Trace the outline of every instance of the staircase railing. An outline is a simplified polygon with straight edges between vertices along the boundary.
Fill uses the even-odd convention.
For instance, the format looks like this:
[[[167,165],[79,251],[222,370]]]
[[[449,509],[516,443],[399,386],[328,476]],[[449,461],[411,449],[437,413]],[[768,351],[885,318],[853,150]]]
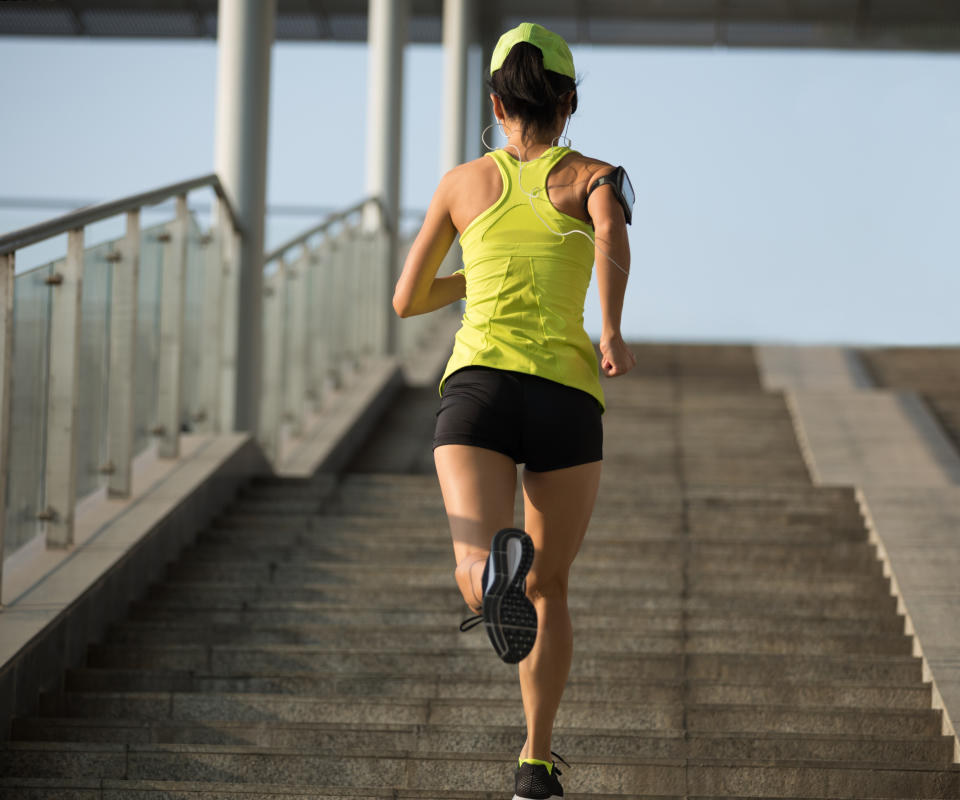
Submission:
[[[181,432],[218,433],[233,431],[236,380],[239,275],[237,258],[243,233],[217,175],[209,175],[74,212],[0,237],[0,490],[0,553],[8,555],[41,535],[49,548],[72,546],[76,500],[102,489],[111,497],[130,496],[132,459],[155,445],[158,457],[178,457]],[[384,267],[392,244],[379,200],[369,199],[333,215],[264,256],[263,369],[258,440],[276,464],[284,441],[301,434],[322,411],[326,393],[344,381],[369,357],[385,354],[393,266]],[[16,251],[66,232],[67,257],[15,275]],[[127,230],[122,238],[84,247],[88,225],[125,214]],[[187,194],[200,189],[214,190],[217,199],[209,229],[203,230],[187,205]],[[173,199],[177,202],[173,220],[141,228],[140,209]],[[404,325],[395,348],[399,355],[410,351],[423,331]],[[396,255],[401,257],[410,243],[399,240]]]

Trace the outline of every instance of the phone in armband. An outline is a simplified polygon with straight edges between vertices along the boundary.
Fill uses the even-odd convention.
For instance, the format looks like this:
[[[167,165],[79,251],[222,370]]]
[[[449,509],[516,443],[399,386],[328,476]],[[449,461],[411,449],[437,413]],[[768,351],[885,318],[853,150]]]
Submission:
[[[597,179],[588,189],[584,202],[584,209],[586,210],[589,197],[591,193],[601,186],[610,185],[613,190],[614,194],[624,211],[626,223],[631,225],[632,219],[632,211],[635,200],[634,190],[624,167],[619,165],[610,173]]]

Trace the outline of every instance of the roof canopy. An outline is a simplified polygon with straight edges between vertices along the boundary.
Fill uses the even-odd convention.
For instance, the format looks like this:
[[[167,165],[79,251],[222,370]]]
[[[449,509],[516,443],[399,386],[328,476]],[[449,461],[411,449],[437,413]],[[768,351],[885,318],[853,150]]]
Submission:
[[[478,27],[489,36],[526,20],[537,21],[565,36],[572,43],[624,45],[735,46],[960,51],[960,3],[950,0],[668,0],[484,0]],[[82,36],[152,38],[211,38],[216,36],[217,0],[18,0],[0,3],[0,35]],[[278,0],[276,35],[277,40],[366,41],[368,0]],[[410,41],[437,44],[441,39],[442,0],[411,0]]]

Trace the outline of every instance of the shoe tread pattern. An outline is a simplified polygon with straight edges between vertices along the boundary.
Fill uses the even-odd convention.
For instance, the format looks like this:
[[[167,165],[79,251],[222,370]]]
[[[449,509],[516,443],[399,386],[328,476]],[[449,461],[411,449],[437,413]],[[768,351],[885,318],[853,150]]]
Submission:
[[[533,563],[534,549],[532,541],[526,533],[517,529],[504,529],[496,534],[491,545],[491,557],[494,561],[495,579],[492,586],[483,594],[483,617],[488,636],[499,657],[506,663],[517,663],[527,656],[535,643],[537,632],[537,618],[535,608],[525,595],[525,578]],[[513,576],[508,576],[508,545],[511,539],[519,539],[522,547],[521,560]]]

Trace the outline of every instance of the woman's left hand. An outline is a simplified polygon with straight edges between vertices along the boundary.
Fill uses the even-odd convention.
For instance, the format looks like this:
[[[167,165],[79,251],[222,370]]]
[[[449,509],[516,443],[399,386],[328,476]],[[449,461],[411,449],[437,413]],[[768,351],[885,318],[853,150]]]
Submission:
[[[616,377],[624,374],[632,369],[636,364],[636,359],[633,353],[628,348],[620,334],[607,338],[602,338],[600,342],[601,360],[601,367],[606,377]]]

